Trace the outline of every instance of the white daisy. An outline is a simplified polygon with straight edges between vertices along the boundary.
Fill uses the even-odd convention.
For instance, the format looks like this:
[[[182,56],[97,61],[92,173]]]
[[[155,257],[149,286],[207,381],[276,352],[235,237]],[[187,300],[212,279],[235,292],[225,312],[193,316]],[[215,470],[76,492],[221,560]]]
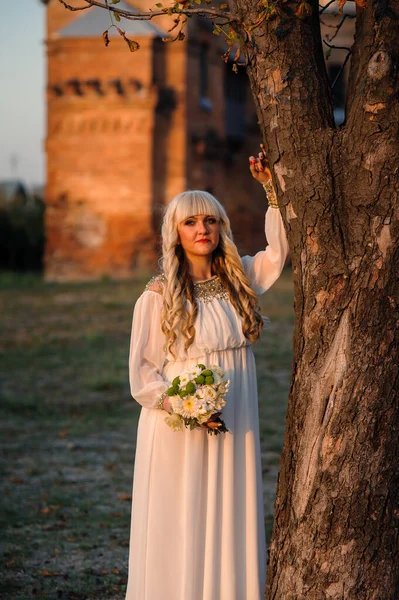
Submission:
[[[199,376],[201,373],[201,369],[197,367],[193,367],[193,368],[189,370],[189,372],[192,378],[192,380]]]
[[[196,398],[193,396],[186,396],[182,401],[182,405],[180,413],[183,418],[195,418],[198,414]]]
[[[180,387],[183,388],[190,380],[191,382],[191,377],[189,373],[187,372],[185,372],[180,375]]]

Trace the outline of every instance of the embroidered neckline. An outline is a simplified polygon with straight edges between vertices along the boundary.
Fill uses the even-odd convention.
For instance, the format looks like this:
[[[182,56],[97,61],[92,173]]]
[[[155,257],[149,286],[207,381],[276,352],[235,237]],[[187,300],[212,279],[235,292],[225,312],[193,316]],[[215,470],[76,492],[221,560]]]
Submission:
[[[194,283],[194,294],[197,299],[205,303],[211,302],[215,298],[223,299],[224,300],[228,300],[229,298],[227,290],[224,288],[218,276],[215,276],[210,279]]]
[[[222,284],[219,277],[216,275],[209,279],[193,283],[195,297],[200,301],[206,303],[210,302],[215,298],[226,300],[228,300],[229,296],[227,291]],[[161,275],[153,277],[146,285],[145,289],[147,292],[154,282],[156,282],[161,286],[160,290],[156,290],[156,293],[162,294],[162,287],[165,282],[165,277],[162,273]]]

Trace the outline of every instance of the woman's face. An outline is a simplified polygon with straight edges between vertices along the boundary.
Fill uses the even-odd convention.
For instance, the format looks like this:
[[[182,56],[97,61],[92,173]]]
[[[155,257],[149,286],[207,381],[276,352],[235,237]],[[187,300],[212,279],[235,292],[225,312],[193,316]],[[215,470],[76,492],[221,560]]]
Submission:
[[[189,258],[204,256],[211,254],[218,247],[220,236],[220,223],[217,217],[209,215],[195,215],[187,218],[179,224],[177,228],[179,236],[179,240],[186,255]]]

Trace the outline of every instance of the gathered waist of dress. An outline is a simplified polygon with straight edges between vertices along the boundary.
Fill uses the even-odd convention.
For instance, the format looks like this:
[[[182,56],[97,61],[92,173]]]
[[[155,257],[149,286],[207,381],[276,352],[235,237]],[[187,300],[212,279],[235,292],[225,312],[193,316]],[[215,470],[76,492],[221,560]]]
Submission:
[[[247,339],[247,343],[242,345],[216,349],[202,349],[198,348],[198,352],[191,355],[187,354],[183,357],[179,356],[175,358],[171,356],[166,359],[165,366],[171,363],[177,364],[182,363],[186,364],[189,362],[191,363],[199,360],[200,359],[204,362],[208,362],[206,357],[212,355],[220,353],[231,352],[238,352],[248,348],[252,346],[252,343]]]

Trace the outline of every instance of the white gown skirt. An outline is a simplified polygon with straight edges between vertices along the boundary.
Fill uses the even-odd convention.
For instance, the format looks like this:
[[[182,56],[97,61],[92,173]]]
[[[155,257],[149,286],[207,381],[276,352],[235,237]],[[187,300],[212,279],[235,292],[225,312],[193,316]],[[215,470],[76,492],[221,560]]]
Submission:
[[[163,375],[170,381],[186,369],[199,363],[221,365],[231,382],[223,415],[229,433],[212,436],[201,430],[174,432],[164,423],[165,411],[142,408],[138,429],[134,475],[128,585],[126,600],[262,600],[264,592],[266,561],[256,373],[253,353],[250,345],[239,348],[217,351],[195,359],[167,364]]]

